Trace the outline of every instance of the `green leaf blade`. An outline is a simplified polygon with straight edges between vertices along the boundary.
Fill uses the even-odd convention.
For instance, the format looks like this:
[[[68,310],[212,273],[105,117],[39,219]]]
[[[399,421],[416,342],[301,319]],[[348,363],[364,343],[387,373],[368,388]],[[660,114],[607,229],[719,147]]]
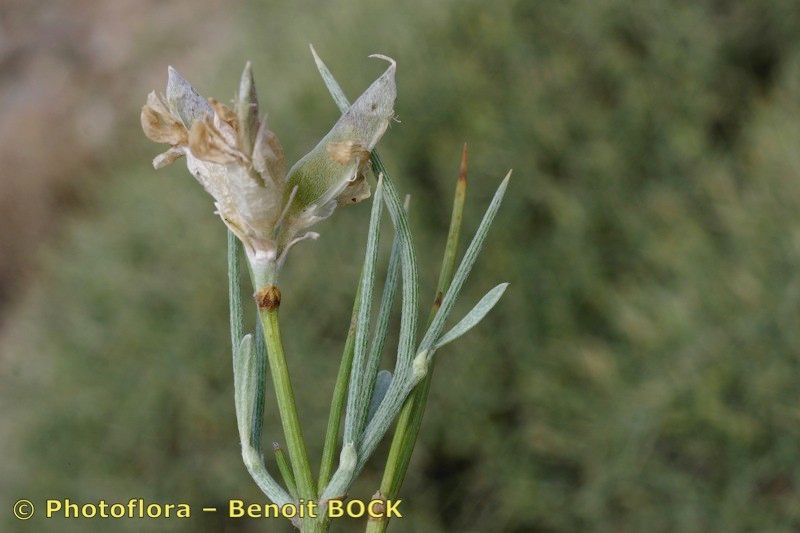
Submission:
[[[435,345],[437,350],[443,346],[455,340],[466,333],[480,322],[491,310],[499,301],[510,283],[502,283],[493,288],[485,295],[479,301],[453,328],[439,338]]]

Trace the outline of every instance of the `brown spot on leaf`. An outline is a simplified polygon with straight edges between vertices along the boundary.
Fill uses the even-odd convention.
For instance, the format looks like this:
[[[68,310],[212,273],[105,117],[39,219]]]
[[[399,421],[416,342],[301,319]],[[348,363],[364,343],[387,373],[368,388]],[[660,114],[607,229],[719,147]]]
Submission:
[[[354,161],[362,161],[369,158],[370,152],[362,145],[353,141],[345,141],[341,142],[331,142],[327,144],[326,149],[331,158],[336,162],[342,165],[347,165]]]

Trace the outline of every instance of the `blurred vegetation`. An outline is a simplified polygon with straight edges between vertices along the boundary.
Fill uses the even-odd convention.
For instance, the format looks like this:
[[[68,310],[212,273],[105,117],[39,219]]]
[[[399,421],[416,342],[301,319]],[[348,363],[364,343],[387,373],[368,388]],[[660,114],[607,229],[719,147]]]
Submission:
[[[423,272],[423,294],[432,292],[462,141],[470,142],[470,184],[465,230],[469,234],[507,166],[516,169],[511,190],[463,303],[464,307],[499,280],[513,283],[502,303],[468,340],[442,351],[418,449],[402,492],[406,516],[392,525],[396,531],[791,531],[800,528],[800,176],[800,33],[795,2],[776,0],[746,2],[470,2],[416,0],[392,5],[354,1],[245,4],[236,9],[239,33],[214,79],[185,73],[206,95],[231,96],[244,58],[253,60],[263,107],[293,160],[310,147],[338,115],[314,69],[306,44],[312,41],[351,96],[361,90],[382,67],[365,56],[383,52],[398,59],[398,118],[380,147],[399,184],[413,195],[412,221]],[[226,315],[224,229],[212,215],[210,202],[180,166],[153,173],[148,160],[158,150],[139,139],[136,102],[131,102],[125,149],[112,152],[91,187],[89,209],[72,220],[42,256],[39,276],[5,326],[0,394],[5,460],[2,504],[20,497],[125,500],[134,497],[212,505],[234,497],[261,499],[240,463],[233,411]],[[296,248],[283,276],[286,343],[311,452],[317,456],[363,245],[366,207],[342,209],[319,229],[323,238]],[[216,522],[206,516],[187,522],[72,522],[75,530],[140,529],[273,529],[275,522]],[[352,495],[366,498],[376,489],[384,457],[379,453]],[[37,520],[29,524],[37,530],[63,530],[65,523]],[[267,439],[278,434],[274,411],[268,404]],[[137,68],[160,70],[172,59]]]

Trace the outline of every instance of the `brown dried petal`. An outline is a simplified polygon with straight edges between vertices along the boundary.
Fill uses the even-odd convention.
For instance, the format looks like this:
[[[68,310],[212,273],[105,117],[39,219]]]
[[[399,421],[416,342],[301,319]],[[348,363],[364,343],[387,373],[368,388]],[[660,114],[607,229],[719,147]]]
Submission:
[[[140,119],[143,130],[146,136],[151,140],[155,142],[177,145],[185,144],[187,141],[187,133],[186,129],[180,121],[171,114],[166,106],[158,95],[153,91],[148,96],[147,102],[142,108]]]
[[[268,129],[266,119],[260,125],[253,151],[253,165],[256,171],[260,173],[265,181],[270,180],[277,184],[283,183],[286,173],[286,166],[284,152],[281,143],[277,137],[272,131]]]
[[[234,111],[214,98],[208,98],[209,103],[214,110],[218,117],[232,127],[237,132],[239,128],[238,118]]]
[[[226,164],[238,162],[243,163],[247,161],[244,155],[226,141],[222,134],[214,125],[208,116],[202,120],[198,120],[194,122],[189,132],[188,141],[190,150],[195,157],[201,160],[222,164]]]
[[[168,150],[160,154],[154,158],[152,163],[154,168],[158,170],[172,163],[176,160],[184,155],[184,150],[180,147],[172,147]]]
[[[354,180],[348,184],[344,189],[337,197],[337,204],[341,206],[355,204],[364,200],[370,197],[370,186],[364,174],[360,172]]]

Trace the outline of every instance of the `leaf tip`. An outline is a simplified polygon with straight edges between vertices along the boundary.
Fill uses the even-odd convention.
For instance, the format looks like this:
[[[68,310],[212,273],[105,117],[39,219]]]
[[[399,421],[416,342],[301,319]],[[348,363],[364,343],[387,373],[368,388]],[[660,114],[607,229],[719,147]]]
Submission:
[[[317,66],[321,69],[325,67],[324,63],[321,59],[312,43],[309,43],[309,48],[311,52]]]
[[[502,181],[499,187],[498,186],[497,194],[500,194],[502,197],[505,193],[505,191],[510,181],[512,175],[513,169],[509,169],[509,170]]]
[[[510,284],[509,282],[503,282],[496,287],[498,294],[497,299],[499,300],[503,296]]]
[[[254,80],[252,70],[252,64],[250,60],[247,60],[243,69],[240,81],[240,92],[239,96],[240,100],[246,99],[254,89]]]

